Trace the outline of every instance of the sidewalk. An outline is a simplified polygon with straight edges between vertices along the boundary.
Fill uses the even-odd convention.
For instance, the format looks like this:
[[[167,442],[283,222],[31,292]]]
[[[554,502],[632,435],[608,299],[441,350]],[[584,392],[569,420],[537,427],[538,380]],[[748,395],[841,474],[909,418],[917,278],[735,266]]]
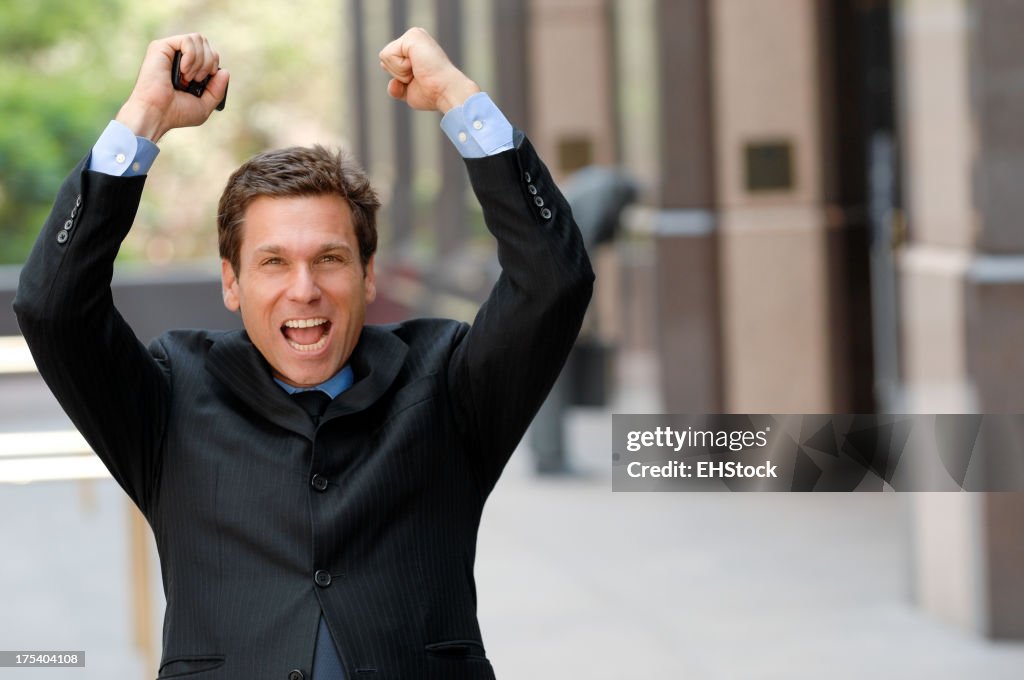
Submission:
[[[479,614],[488,653],[501,680],[725,679],[850,680],[922,678],[948,680],[1020,678],[1024,672],[1024,643],[991,643],[931,619],[912,605],[907,496],[892,494],[613,494],[610,489],[611,412],[660,412],[652,398],[653,366],[636,356],[624,364],[624,382],[615,406],[607,411],[579,410],[568,421],[573,460],[583,476],[537,480],[530,472],[528,450],[517,452],[488,504],[480,534],[477,568]],[[89,482],[46,482],[22,486],[0,483],[0,544],[5,547],[0,566],[0,649],[85,649],[88,665],[85,669],[0,670],[0,678],[71,678],[79,680],[150,677],[134,644],[129,596],[127,499],[110,478]],[[153,626],[159,639],[163,601],[155,559],[150,581],[157,606]],[[67,426],[58,414],[17,423],[17,429]],[[20,396],[34,405],[24,412],[45,408],[46,398]]]
[[[606,412],[578,411],[569,422],[573,461],[588,477],[537,481],[529,472],[528,451],[518,451],[488,504],[480,534],[477,568],[480,618],[486,646],[499,678],[619,680],[646,678],[833,680],[928,679],[937,680],[1024,678],[1024,643],[992,643],[932,619],[912,604],[909,496],[896,494],[743,494],[611,493],[611,412],[661,412],[652,397],[656,366],[635,356],[624,364],[618,401]]]

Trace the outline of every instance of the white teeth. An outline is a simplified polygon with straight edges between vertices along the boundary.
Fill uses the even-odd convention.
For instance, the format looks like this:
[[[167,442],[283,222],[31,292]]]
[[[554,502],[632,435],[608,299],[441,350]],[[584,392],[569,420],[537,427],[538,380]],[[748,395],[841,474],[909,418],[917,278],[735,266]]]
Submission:
[[[318,326],[326,323],[329,321],[324,318],[315,318],[313,319],[299,319],[289,320],[284,323],[284,326],[291,328],[305,328]]]
[[[318,342],[308,345],[303,345],[290,340],[287,341],[295,350],[302,352],[312,352],[323,348],[327,342],[327,335],[325,334]]]
[[[296,350],[302,352],[314,352],[323,348],[327,343],[329,332],[325,329],[321,338],[316,343],[305,345],[296,342],[286,337],[287,342]],[[328,319],[324,318],[313,318],[309,319],[294,319],[284,322],[284,326],[290,328],[308,328],[320,326],[328,323]]]

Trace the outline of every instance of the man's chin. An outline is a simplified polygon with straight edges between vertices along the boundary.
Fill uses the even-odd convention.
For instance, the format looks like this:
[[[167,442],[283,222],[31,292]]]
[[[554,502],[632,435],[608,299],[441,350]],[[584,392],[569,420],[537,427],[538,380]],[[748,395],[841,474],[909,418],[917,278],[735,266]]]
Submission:
[[[291,362],[281,368],[275,368],[275,377],[284,382],[294,387],[314,387],[330,379],[341,367],[334,368],[327,363],[326,359],[322,359],[317,366],[296,366]]]

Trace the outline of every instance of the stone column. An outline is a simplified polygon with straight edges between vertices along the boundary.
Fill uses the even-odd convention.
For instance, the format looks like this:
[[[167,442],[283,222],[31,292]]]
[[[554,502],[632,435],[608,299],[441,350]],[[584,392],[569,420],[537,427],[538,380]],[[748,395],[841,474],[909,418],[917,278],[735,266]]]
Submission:
[[[828,230],[840,226],[838,215],[826,204],[827,148],[823,140],[829,134],[823,114],[820,64],[827,58],[822,49],[822,4],[811,0],[775,0],[771,3],[742,0],[722,0],[711,3],[716,172],[720,249],[725,411],[758,413],[829,412],[834,408],[829,301]]]
[[[495,59],[496,101],[513,125],[527,131],[532,130],[529,114],[529,58],[527,34],[527,4],[520,0],[493,0],[492,16]]]
[[[1024,407],[1024,353],[1020,351],[1024,314],[1024,237],[1018,225],[1024,198],[1019,186],[1024,168],[1024,138],[1019,123],[1024,112],[1024,93],[1018,85],[1024,77],[1023,5],[1003,0],[910,0],[897,5],[897,40],[902,73],[902,129],[906,141],[904,173],[911,240],[899,263],[902,298],[906,405],[908,412],[1020,412]],[[942,619],[992,638],[1024,638],[1024,494],[917,494],[914,498],[915,597],[926,610]]]
[[[655,224],[655,249],[657,342],[660,360],[662,401],[666,412],[717,412],[723,409],[719,277],[719,242],[715,212],[716,194],[711,76],[712,42],[708,0],[659,0],[656,4],[656,26],[658,82],[665,84],[660,97],[660,153]]]
[[[392,129],[394,140],[394,166],[392,188],[388,210],[392,231],[393,247],[400,253],[407,245],[412,236],[413,222],[412,208],[413,150],[411,111],[404,102],[395,101],[391,103],[393,108]],[[408,13],[407,0],[391,0],[391,33],[396,37],[402,34],[408,27]]]
[[[445,135],[438,135],[441,148],[441,189],[437,197],[435,212],[435,226],[437,237],[437,252],[440,262],[452,254],[461,246],[465,236],[465,193],[467,185],[465,167],[460,155]],[[462,0],[436,0],[437,38],[454,64],[464,69],[463,56]]]
[[[558,180],[590,163],[609,164],[615,162],[613,117],[610,110],[610,44],[604,0],[531,0],[527,14],[528,82],[530,90],[528,120],[531,140]]]
[[[372,172],[372,160],[370,142],[370,121],[366,98],[363,94],[369,92],[369,85],[367,75],[367,55],[369,48],[365,35],[364,0],[350,0],[346,19],[350,25],[349,35],[352,41],[350,73],[351,81],[351,92],[356,94],[349,97],[353,115],[355,148],[357,160],[368,173]]]

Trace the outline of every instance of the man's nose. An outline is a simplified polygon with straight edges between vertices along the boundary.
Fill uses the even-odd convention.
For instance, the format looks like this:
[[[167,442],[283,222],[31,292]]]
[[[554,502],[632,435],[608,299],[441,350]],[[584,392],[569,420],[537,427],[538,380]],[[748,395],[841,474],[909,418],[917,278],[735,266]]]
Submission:
[[[298,267],[291,279],[288,292],[290,299],[296,302],[307,303],[315,301],[319,298],[321,293],[315,277],[312,271],[306,267]]]

